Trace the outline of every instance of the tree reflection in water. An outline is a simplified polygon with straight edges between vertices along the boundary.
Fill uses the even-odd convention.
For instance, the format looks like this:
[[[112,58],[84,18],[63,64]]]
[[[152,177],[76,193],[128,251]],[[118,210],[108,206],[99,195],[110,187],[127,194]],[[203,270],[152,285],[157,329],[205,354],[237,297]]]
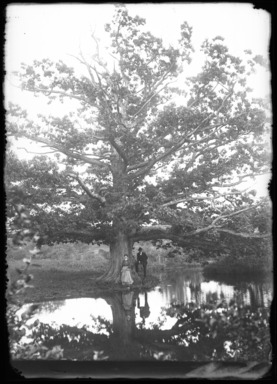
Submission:
[[[104,297],[107,302],[111,307],[112,311],[113,319],[112,331],[110,335],[110,347],[108,351],[108,356],[112,357],[115,360],[136,360],[139,353],[139,346],[134,342],[135,322],[135,299],[136,299],[134,291],[128,292],[118,292],[110,296]]]
[[[144,305],[142,305],[138,292],[134,291],[118,292],[103,297],[110,306],[112,311],[112,322],[100,317],[90,319],[99,326],[89,330],[89,324],[80,328],[76,326],[61,325],[58,330],[47,324],[40,323],[33,327],[32,336],[35,342],[43,341],[44,345],[49,349],[59,344],[63,350],[63,359],[82,360],[149,360],[208,361],[269,361],[270,345],[269,322],[269,311],[268,307],[241,304],[241,297],[235,297],[229,302],[217,295],[209,295],[206,303],[199,304],[191,302],[184,304],[173,304],[162,311],[158,322],[150,328],[145,328],[145,320],[150,314],[147,292],[144,292]],[[173,325],[170,329],[163,329],[163,323],[170,318],[174,320]],[[140,314],[140,322],[136,322],[136,307]]]

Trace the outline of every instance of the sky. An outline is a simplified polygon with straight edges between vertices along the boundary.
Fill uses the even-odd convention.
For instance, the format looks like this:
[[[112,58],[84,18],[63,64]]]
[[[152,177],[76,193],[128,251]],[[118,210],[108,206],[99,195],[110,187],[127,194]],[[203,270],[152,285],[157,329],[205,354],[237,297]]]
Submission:
[[[52,114],[63,114],[63,108],[54,110],[39,99],[34,99],[32,94],[24,92],[13,86],[14,80],[10,73],[19,69],[22,62],[31,64],[34,59],[49,58],[53,60],[63,60],[69,65],[76,65],[76,61],[69,54],[78,55],[80,46],[84,52],[91,50],[91,42],[90,35],[92,31],[104,41],[104,24],[111,21],[114,9],[114,3],[108,4],[33,4],[9,4],[6,9],[7,21],[6,25],[5,64],[7,74],[4,90],[6,103],[10,101],[20,104],[23,108],[27,109],[31,116],[40,113],[51,110]],[[200,46],[206,38],[223,37],[232,54],[241,56],[245,49],[250,49],[254,53],[268,57],[270,33],[270,16],[266,11],[254,9],[252,4],[248,3],[144,3],[140,4],[127,4],[127,8],[132,16],[138,15],[146,19],[148,29],[155,35],[160,37],[168,44],[177,44],[181,22],[187,21],[193,29],[192,43],[195,49],[195,57],[191,66],[186,69],[188,75],[196,74],[200,68],[199,53]],[[253,82],[255,96],[264,96],[270,93],[270,74],[258,73]],[[18,155],[25,158],[28,154],[23,150],[18,150]]]
[[[54,60],[62,59],[69,63],[76,64],[76,60],[69,56],[69,54],[78,54],[79,46],[85,51],[92,48],[90,35],[93,30],[103,41],[104,24],[111,20],[114,9],[114,4],[72,4],[24,5],[10,4],[7,9],[5,60],[7,71],[18,70],[21,62],[30,63],[35,59],[48,57]],[[194,63],[188,70],[197,71],[200,44],[207,38],[212,38],[220,35],[225,38],[226,43],[232,53],[240,55],[246,49],[250,49],[257,54],[268,55],[270,32],[270,16],[266,11],[253,9],[253,5],[246,3],[203,3],[178,3],[146,4],[127,4],[128,10],[132,16],[139,15],[146,19],[149,30],[155,35],[162,37],[165,43],[177,44],[181,22],[186,20],[193,29],[192,43],[196,50]],[[262,78],[259,84],[259,93],[268,93],[267,83]],[[15,98],[16,91],[7,88],[7,97]]]
[[[57,58],[73,51],[77,51],[80,43],[89,44],[89,34],[92,29],[101,36],[104,24],[110,21],[114,8],[113,4],[78,4],[23,5],[12,4],[7,7],[7,22],[6,27],[7,39],[7,65],[16,67],[20,61],[45,56],[49,56]],[[270,32],[270,16],[266,11],[253,9],[252,4],[228,3],[207,3],[201,4],[177,3],[145,4],[128,4],[127,7],[132,15],[138,15],[146,18],[148,26],[152,33],[160,36],[167,42],[177,41],[179,34],[179,25],[186,20],[193,28],[193,45],[199,45],[206,38],[210,38],[220,35],[224,37],[228,45],[235,53],[239,53],[246,49],[252,49],[258,53],[267,54]]]

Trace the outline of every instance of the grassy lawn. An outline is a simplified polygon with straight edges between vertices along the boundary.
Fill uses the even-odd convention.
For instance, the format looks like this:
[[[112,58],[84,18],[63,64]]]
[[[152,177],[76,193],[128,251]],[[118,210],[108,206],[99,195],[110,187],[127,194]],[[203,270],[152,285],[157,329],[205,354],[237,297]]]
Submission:
[[[24,294],[24,298],[26,302],[46,301],[48,300],[61,299],[85,296],[91,296],[95,290],[95,278],[101,275],[101,271],[96,271],[84,265],[81,267],[72,263],[63,265],[61,262],[57,261],[40,259],[42,260],[35,260],[28,269],[29,273],[33,275],[33,279],[30,284],[34,288],[27,288]],[[18,276],[16,269],[17,268],[21,269],[23,265],[22,261],[18,260],[8,262],[9,273],[12,281]]]

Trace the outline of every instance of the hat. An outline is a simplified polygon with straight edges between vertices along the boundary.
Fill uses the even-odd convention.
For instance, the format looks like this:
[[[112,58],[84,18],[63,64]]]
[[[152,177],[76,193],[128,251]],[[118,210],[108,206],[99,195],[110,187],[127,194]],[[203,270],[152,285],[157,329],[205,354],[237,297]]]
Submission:
[[[140,248],[139,246],[138,250],[142,250],[141,246]]]

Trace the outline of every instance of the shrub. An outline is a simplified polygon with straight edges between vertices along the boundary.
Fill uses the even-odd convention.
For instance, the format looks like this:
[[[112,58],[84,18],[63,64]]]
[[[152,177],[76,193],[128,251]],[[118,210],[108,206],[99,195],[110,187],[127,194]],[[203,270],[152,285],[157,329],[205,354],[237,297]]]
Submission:
[[[13,280],[8,276],[8,282],[6,294],[7,300],[7,310],[6,314],[9,337],[10,356],[14,359],[56,359],[63,356],[63,352],[60,346],[55,346],[49,349],[43,345],[42,340],[38,340],[32,339],[33,330],[26,325],[26,317],[30,316],[36,308],[31,306],[28,314],[25,318],[18,315],[18,311],[22,308],[24,301],[20,294],[24,293],[25,289],[32,286],[29,284],[33,277],[28,271],[33,256],[38,255],[40,251],[37,246],[37,242],[40,238],[38,232],[32,230],[32,223],[29,215],[24,206],[15,200],[14,207],[16,215],[15,222],[17,227],[20,227],[20,230],[14,231],[14,235],[12,241],[13,245],[9,244],[10,250],[14,246],[25,247],[21,251],[26,257],[22,259],[23,267],[16,270],[18,276]],[[24,342],[24,337],[27,331],[30,331],[31,340],[31,344]]]

